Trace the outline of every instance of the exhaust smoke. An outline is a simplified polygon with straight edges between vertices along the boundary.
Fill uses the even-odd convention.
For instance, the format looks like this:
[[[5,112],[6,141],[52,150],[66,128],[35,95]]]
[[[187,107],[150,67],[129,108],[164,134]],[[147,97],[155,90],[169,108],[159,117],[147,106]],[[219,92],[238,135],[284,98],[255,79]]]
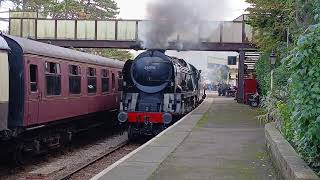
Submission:
[[[144,43],[144,48],[153,49],[164,49],[168,48],[170,42],[174,42],[178,49],[185,49],[189,47],[199,45],[199,41],[203,39],[209,38],[214,30],[219,28],[219,24],[217,21],[215,25],[206,25],[209,20],[214,22],[214,18],[222,20],[227,14],[227,4],[225,1],[217,0],[157,0],[149,3],[147,7],[147,17],[150,21],[143,27],[143,34],[139,37]]]

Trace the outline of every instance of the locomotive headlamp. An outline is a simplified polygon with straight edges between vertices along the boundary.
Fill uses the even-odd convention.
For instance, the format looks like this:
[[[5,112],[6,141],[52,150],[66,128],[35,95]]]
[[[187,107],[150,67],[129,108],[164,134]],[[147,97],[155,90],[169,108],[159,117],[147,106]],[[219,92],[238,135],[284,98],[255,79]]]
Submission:
[[[169,113],[164,113],[162,116],[164,124],[170,124],[172,121],[172,115]]]
[[[118,121],[122,123],[126,122],[128,118],[128,114],[124,112],[120,112],[118,115]]]

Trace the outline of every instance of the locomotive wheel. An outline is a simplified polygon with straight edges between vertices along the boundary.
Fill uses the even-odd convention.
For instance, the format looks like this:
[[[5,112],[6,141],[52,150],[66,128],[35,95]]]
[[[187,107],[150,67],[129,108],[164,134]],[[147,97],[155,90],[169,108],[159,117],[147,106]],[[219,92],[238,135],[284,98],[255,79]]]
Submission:
[[[128,132],[128,137],[129,141],[135,141],[137,138],[136,134],[135,134],[133,129],[131,125],[129,125]]]

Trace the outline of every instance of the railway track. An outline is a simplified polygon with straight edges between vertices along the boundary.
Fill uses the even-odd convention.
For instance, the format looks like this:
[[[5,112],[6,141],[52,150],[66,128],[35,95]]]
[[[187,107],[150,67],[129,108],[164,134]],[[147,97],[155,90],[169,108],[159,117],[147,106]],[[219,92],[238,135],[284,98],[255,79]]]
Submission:
[[[4,161],[0,166],[0,179],[8,180],[15,179],[38,179],[51,180],[66,179],[98,161],[104,157],[108,157],[110,154],[114,154],[116,152],[120,149],[125,147],[128,143],[127,133],[126,132],[118,134],[119,132],[114,134],[98,132],[96,129],[95,133],[84,134],[80,136],[74,141],[72,145],[60,149],[56,151],[51,152],[35,158],[27,164],[23,166],[8,166]]]
[[[99,156],[84,164],[78,168],[75,169],[57,178],[59,180],[65,180],[70,179],[70,177],[84,169],[100,160],[107,156],[108,156],[115,152],[121,148],[125,147],[130,142],[127,140],[123,142],[115,147],[110,149],[103,154]]]

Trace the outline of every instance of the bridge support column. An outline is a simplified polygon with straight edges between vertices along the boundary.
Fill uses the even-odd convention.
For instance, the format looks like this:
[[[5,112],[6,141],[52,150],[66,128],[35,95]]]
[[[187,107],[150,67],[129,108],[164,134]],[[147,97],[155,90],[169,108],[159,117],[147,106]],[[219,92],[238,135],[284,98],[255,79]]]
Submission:
[[[238,73],[239,71],[238,76],[238,85],[237,100],[239,103],[243,103],[244,101],[243,96],[244,98],[244,79],[245,63],[244,65],[245,61],[245,52],[246,51],[242,50],[239,52],[239,56]]]

